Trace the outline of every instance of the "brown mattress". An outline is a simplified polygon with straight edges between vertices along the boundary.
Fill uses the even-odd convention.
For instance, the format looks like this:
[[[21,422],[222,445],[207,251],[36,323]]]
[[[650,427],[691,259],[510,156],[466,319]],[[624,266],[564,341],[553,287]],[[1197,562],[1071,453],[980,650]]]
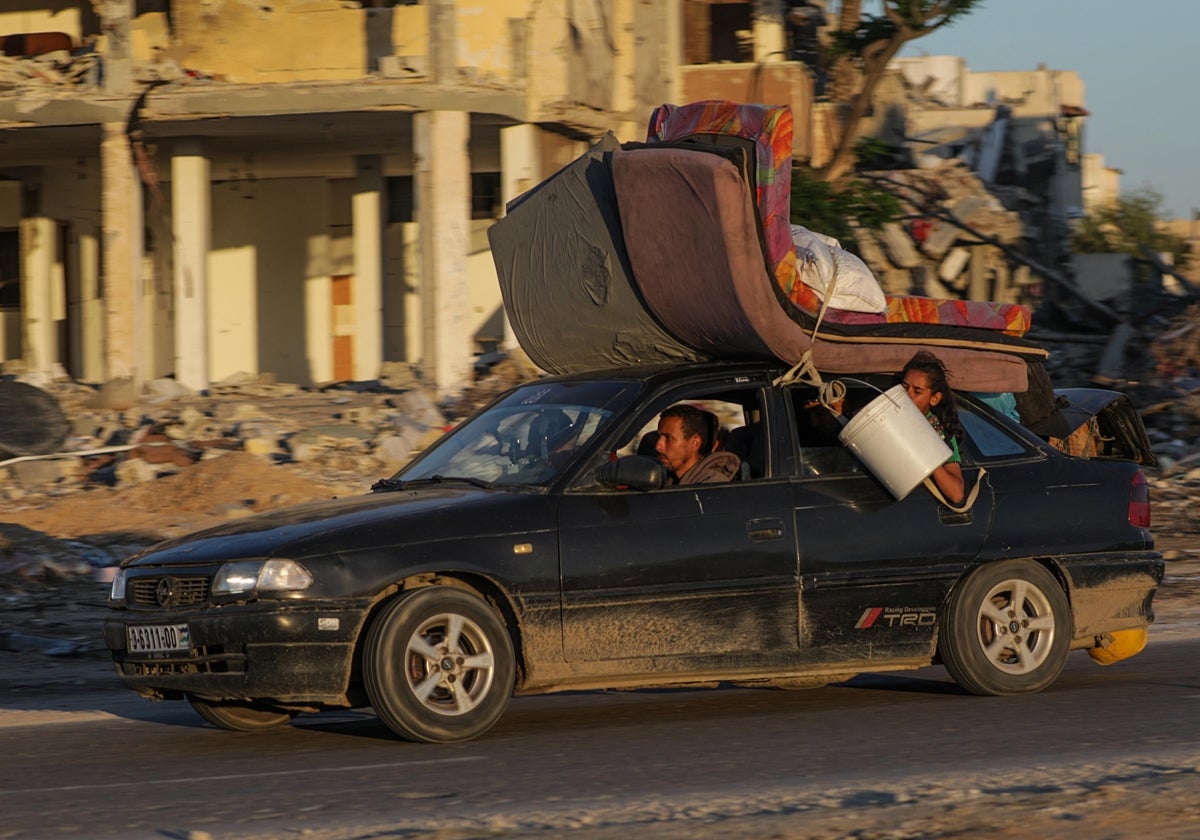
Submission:
[[[1024,391],[1027,387],[1027,361],[1046,357],[1045,350],[966,340],[905,336],[901,328],[892,336],[853,337],[818,334],[817,340],[786,313],[766,266],[750,192],[738,168],[724,158],[701,151],[643,148],[612,153],[612,174],[628,258],[642,299],[658,321],[676,340],[700,353],[722,358],[772,358],[796,365],[811,348],[816,368],[829,374],[897,372],[918,349],[934,352],[946,364],[953,388],[975,391]]]

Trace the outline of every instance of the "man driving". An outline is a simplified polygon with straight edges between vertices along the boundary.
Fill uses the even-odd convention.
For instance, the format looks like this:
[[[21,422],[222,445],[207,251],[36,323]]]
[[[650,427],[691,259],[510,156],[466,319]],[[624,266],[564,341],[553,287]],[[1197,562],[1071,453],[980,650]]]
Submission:
[[[721,450],[713,451],[715,424],[710,413],[686,404],[677,404],[663,411],[660,416],[655,450],[660,460],[670,473],[674,483],[680,485],[723,482],[731,480],[740,471],[740,459],[733,453]]]

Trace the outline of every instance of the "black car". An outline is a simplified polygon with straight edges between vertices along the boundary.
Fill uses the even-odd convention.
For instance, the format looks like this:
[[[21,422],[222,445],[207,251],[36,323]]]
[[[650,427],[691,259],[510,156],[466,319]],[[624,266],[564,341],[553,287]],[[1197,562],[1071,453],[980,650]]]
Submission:
[[[790,687],[822,685],[864,671],[913,669],[940,662],[967,691],[991,696],[1035,692],[1054,682],[1072,649],[1117,650],[1144,636],[1164,564],[1153,546],[1146,480],[1137,462],[1152,463],[1143,427],[1127,398],[1111,392],[1078,391],[1059,398],[1093,434],[1089,457],[1070,456],[970,394],[956,395],[964,428],[963,473],[976,498],[968,511],[950,509],[920,486],[899,500],[838,440],[838,425],[810,384],[781,385],[780,370],[765,363],[711,363],[566,375],[537,380],[504,393],[366,496],[309,504],[241,520],[158,545],[124,562],[114,581],[104,633],[121,680],[147,698],[186,698],[208,722],[238,731],[286,724],[297,713],[369,705],[393,732],[412,740],[442,742],[478,737],[499,719],[512,695],[584,689],[725,684]],[[663,409],[682,401],[714,411],[729,431],[726,447],[742,459],[742,474],[725,483],[670,486],[656,460],[633,454]],[[890,383],[870,376],[846,380],[846,405],[864,404]]]

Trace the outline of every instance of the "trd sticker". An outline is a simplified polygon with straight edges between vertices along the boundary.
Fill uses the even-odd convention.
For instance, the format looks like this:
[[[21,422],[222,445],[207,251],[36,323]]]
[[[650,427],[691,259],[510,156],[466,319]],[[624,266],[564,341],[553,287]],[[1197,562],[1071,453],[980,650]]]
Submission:
[[[935,625],[936,619],[936,611],[926,608],[872,607],[864,611],[855,625],[855,629],[869,629],[875,627],[895,628],[900,627],[922,627]]]

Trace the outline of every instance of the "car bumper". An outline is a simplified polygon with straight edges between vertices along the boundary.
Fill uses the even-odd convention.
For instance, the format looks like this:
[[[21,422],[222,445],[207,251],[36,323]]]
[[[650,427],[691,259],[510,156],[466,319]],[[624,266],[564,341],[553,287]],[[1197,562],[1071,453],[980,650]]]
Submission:
[[[120,678],[127,687],[148,697],[178,697],[184,692],[215,700],[252,698],[299,705],[344,705],[350,680],[355,644],[370,601],[348,603],[272,602],[216,607],[188,613],[113,611],[103,624],[103,634]],[[133,626],[188,624],[189,650],[169,653],[132,653],[128,648],[128,627]]]
[[[1057,563],[1066,581],[1074,619],[1073,647],[1091,647],[1098,636],[1116,631],[1146,627],[1154,621],[1152,605],[1153,597],[1164,575],[1165,566],[1160,552],[1144,552],[1057,558]]]

